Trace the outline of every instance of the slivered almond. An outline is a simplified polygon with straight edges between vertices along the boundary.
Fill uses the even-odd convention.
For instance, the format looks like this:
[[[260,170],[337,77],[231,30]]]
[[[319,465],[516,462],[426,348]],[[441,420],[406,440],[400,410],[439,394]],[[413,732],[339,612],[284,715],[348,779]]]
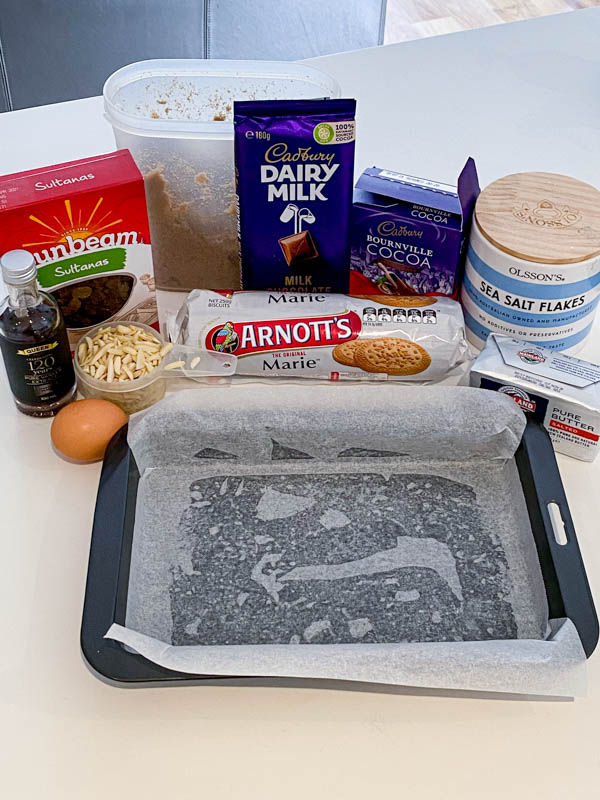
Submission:
[[[91,361],[91,364],[95,364],[108,350],[109,345],[103,345],[93,357]]]

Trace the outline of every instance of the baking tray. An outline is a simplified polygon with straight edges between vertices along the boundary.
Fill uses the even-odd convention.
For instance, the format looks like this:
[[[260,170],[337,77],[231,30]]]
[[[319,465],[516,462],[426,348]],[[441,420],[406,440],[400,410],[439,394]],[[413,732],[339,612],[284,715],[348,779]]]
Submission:
[[[127,595],[139,472],[127,442],[127,425],[115,434],[107,449],[99,484],[93,527],[81,631],[82,653],[89,667],[102,678],[118,685],[192,684],[215,679],[232,680],[231,676],[220,676],[180,673],[161,667],[126,649],[119,643],[103,637],[113,622],[125,625]],[[515,457],[542,571],[551,619],[567,617],[575,624],[587,657],[595,650],[599,634],[598,621],[569,509],[549,436],[540,423],[529,419]],[[559,544],[554,533],[548,507],[551,501],[559,506],[567,539],[566,544]]]

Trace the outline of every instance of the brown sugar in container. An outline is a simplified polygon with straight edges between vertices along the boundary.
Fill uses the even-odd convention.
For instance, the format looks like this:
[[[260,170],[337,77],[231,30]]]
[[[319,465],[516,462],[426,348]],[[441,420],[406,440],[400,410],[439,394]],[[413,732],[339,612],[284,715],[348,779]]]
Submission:
[[[502,333],[555,349],[573,352],[581,347],[591,328],[600,290],[600,192],[591,185],[564,175],[539,172],[509,174],[493,182],[481,192],[476,204],[466,264],[462,295],[468,338],[476,345],[481,347],[490,332]]]

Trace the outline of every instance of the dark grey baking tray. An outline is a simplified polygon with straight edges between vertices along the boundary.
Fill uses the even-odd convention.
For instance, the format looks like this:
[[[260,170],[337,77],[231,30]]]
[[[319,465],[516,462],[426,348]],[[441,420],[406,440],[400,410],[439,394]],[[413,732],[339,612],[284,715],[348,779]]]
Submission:
[[[174,672],[161,667],[126,649],[118,642],[103,637],[113,621],[125,625],[130,562],[139,471],[127,443],[127,425],[113,437],[105,456],[96,503],[81,631],[81,646],[84,657],[91,669],[107,680],[121,685],[179,683],[196,683],[221,677]],[[575,624],[588,658],[595,649],[599,634],[598,621],[569,509],[549,436],[538,422],[529,420],[516,455],[516,459],[544,581],[550,618],[568,617]],[[548,508],[551,501],[559,505],[568,542],[559,545],[554,534]]]

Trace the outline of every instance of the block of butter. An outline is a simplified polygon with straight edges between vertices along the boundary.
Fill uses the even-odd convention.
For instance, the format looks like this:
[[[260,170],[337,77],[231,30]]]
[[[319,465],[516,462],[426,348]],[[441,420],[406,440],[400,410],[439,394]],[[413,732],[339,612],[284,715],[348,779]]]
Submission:
[[[562,353],[499,334],[493,334],[488,337],[486,345],[472,366],[469,380],[472,386],[496,390],[512,396],[525,413],[541,421],[548,431],[556,451],[586,461],[593,461],[599,450],[600,424],[600,366]]]

